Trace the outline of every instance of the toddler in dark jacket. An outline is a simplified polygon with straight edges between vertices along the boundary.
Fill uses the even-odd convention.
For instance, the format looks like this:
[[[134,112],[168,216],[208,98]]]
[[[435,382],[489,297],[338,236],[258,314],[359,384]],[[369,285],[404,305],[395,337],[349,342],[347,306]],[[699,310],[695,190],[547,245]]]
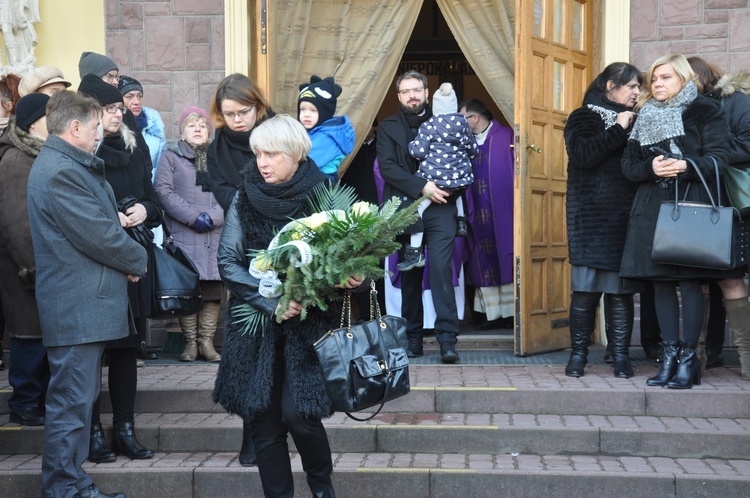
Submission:
[[[433,97],[432,107],[433,115],[421,125],[418,135],[409,145],[409,153],[416,159],[421,161],[416,175],[436,184],[442,190],[453,192],[459,195],[474,181],[473,168],[471,161],[477,155],[478,145],[465,117],[457,111],[457,99],[451,83],[442,84]],[[424,266],[425,262],[422,245],[423,241],[423,232],[418,232],[411,235],[410,244],[405,247],[404,260],[397,265],[398,271],[405,271]],[[456,199],[457,215],[457,236],[466,236],[466,228],[463,201],[460,196]],[[417,209],[420,217],[430,204],[431,200],[425,199]]]

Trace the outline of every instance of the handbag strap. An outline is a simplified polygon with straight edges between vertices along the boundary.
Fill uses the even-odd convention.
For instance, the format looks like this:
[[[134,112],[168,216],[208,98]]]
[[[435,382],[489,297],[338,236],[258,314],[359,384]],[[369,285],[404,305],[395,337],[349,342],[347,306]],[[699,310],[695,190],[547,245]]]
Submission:
[[[692,158],[682,157],[685,161],[692,165],[706,191],[713,209],[716,210],[717,206],[721,206],[721,196],[719,182],[719,175],[718,164],[716,160],[713,156],[707,156],[713,163],[715,171],[717,188],[717,195],[718,203],[716,202],[700,169]],[[678,177],[675,177],[675,210],[679,211],[679,185]]]
[[[383,399],[380,404],[377,410],[368,417],[364,418],[359,418],[354,416],[349,412],[345,412],[346,415],[353,420],[362,422],[371,420],[372,419],[379,414],[382,409],[383,408],[390,391],[390,382],[385,382],[385,389]],[[391,373],[389,371],[386,375],[390,377]]]

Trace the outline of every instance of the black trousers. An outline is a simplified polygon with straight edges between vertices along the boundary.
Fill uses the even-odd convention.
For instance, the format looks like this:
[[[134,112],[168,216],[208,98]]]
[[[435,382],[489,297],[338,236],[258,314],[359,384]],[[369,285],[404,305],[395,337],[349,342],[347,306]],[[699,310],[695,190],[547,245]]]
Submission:
[[[134,408],[136,396],[137,384],[136,347],[128,348],[110,348],[106,350],[109,356],[109,370],[108,381],[110,397],[113,410],[113,422],[134,421]],[[93,406],[92,415],[92,424],[100,424],[100,395],[99,393]]]
[[[435,331],[438,342],[456,344],[459,331],[459,322],[452,278],[452,262],[456,229],[456,205],[450,202],[446,204],[432,203],[424,212],[422,216],[424,227],[424,240],[427,250],[427,260],[432,296],[436,312]],[[423,329],[422,284],[424,267],[401,273],[402,295],[401,315],[407,320],[407,334],[421,336]]]
[[[331,452],[325,428],[319,419],[304,418],[297,412],[289,385],[285,377],[283,368],[276,367],[274,377],[269,408],[253,420],[252,428],[258,468],[266,498],[292,498],[294,494],[294,485],[286,434],[291,434],[301,459],[303,468],[307,475],[308,484],[314,497],[333,498],[334,494],[331,479],[333,468]]]

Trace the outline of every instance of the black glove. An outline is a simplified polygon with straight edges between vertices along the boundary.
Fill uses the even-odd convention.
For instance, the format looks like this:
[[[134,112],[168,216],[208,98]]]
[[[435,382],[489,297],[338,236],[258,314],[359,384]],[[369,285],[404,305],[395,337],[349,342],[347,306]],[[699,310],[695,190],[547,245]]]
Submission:
[[[213,222],[209,215],[205,212],[203,212],[198,215],[193,224],[193,229],[200,233],[204,233],[208,231],[213,228]]]
[[[126,228],[126,231],[132,238],[143,246],[149,248],[153,243],[154,235],[152,230],[148,228],[145,224],[140,224],[133,227]]]

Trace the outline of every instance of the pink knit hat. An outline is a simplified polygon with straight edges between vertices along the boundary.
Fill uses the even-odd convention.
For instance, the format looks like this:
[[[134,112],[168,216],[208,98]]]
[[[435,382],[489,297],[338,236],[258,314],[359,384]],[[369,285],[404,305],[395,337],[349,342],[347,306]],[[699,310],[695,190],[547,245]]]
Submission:
[[[207,111],[199,107],[194,106],[190,106],[185,108],[180,118],[178,123],[179,125],[180,133],[184,132],[183,124],[187,117],[192,114],[197,114],[201,116],[206,120],[210,137],[213,131],[213,128],[210,120]]]

